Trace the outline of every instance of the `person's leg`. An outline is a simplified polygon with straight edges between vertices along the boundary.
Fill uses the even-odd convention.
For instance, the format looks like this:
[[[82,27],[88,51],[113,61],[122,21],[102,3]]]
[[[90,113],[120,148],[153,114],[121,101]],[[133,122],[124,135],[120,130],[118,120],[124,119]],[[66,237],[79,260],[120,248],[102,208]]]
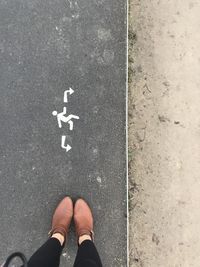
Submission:
[[[95,246],[93,242],[94,238],[93,227],[93,219],[92,212],[87,203],[82,199],[78,199],[75,204],[74,209],[74,219],[77,236],[78,242],[78,250],[74,265],[74,267],[102,267],[102,264],[99,255]]]
[[[49,238],[46,243],[39,248],[33,255],[28,262],[28,267],[58,267],[60,262],[60,257],[62,250],[62,246],[60,242],[57,238]]]
[[[59,204],[56,209],[53,216],[52,223],[52,228],[50,232],[49,233],[51,237],[45,244],[38,249],[30,259],[28,263],[28,267],[58,267],[59,265],[61,252],[64,245],[71,221],[73,214],[73,205],[72,201],[69,197],[65,197]]]
[[[80,246],[79,244],[77,255],[75,260],[74,267],[102,267],[102,264],[98,253],[93,241],[89,240],[84,240],[81,244]]]

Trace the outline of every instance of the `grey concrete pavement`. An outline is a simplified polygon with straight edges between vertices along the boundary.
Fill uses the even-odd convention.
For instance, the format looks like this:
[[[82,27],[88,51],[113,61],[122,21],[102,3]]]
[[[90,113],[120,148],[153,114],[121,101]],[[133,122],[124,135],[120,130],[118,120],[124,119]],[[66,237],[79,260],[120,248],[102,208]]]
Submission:
[[[126,173],[125,128],[126,48],[126,6],[124,1],[104,0],[97,1],[85,0],[81,1],[41,0],[15,0],[7,1],[1,0],[0,5],[0,212],[1,216],[0,247],[0,263],[11,251],[22,250],[28,257],[45,241],[50,227],[51,215],[59,200],[66,194],[76,197],[81,196],[88,200],[94,212],[95,222],[96,244],[99,250],[104,266],[126,266]],[[76,250],[75,234],[71,230],[67,249],[63,250],[61,266],[72,266]],[[67,115],[72,114],[79,116],[80,120],[74,120],[74,129],[70,132],[68,123],[63,123],[63,127],[59,128],[56,119],[52,114],[54,110],[61,112],[67,106]],[[63,94],[71,86],[75,93],[69,95],[69,103],[63,103]],[[61,146],[61,136],[64,136],[64,146],[70,145],[72,149],[67,152]]]
[[[200,215],[199,211],[200,201],[200,107],[200,27],[200,3],[196,1],[155,0],[151,1],[141,0],[130,0],[130,48],[129,59],[130,63],[129,118],[130,209],[130,267],[157,267],[198,267],[200,263]]]

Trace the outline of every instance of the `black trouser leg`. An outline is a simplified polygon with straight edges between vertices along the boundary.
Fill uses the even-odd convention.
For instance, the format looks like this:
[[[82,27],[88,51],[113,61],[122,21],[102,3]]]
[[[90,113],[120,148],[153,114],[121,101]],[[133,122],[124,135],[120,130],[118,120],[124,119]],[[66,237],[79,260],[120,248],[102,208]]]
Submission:
[[[102,267],[102,264],[99,255],[95,246],[93,242],[89,240],[84,240],[78,248],[78,250],[74,265],[74,267]]]
[[[49,238],[46,243],[37,250],[30,259],[28,263],[28,267],[58,267],[60,262],[60,256],[62,251],[62,247],[59,241],[55,238]]]

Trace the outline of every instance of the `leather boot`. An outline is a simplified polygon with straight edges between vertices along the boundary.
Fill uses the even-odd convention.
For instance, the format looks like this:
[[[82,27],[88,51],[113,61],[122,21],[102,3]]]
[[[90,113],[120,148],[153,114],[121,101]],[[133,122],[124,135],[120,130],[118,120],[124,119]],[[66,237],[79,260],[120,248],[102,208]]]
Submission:
[[[73,203],[70,197],[65,197],[58,205],[53,215],[52,222],[52,228],[49,234],[51,236],[56,233],[59,233],[64,236],[65,242],[66,240],[66,236],[68,232],[72,217],[73,217]]]
[[[93,222],[93,219],[92,212],[90,208],[86,202],[82,199],[78,199],[75,204],[74,209],[74,218],[75,226],[77,237],[78,240],[80,238],[78,237],[85,235],[89,235],[94,242]]]

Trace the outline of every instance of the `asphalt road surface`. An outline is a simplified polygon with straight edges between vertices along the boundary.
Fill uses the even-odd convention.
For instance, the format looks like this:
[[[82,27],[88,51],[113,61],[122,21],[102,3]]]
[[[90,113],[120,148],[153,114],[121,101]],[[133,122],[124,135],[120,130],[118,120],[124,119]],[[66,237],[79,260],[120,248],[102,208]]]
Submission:
[[[0,212],[1,216],[0,247],[0,263],[11,252],[20,250],[29,257],[47,238],[47,234],[50,229],[51,217],[54,209],[61,198],[67,194],[75,198],[81,195],[89,202],[94,212],[95,220],[95,238],[104,266],[126,266],[126,164],[125,135],[126,57],[126,3],[122,0],[101,0],[97,1],[87,0],[78,1],[62,0],[1,0],[0,5]],[[61,266],[72,266],[76,251],[76,240],[72,226],[67,244],[62,255]]]

